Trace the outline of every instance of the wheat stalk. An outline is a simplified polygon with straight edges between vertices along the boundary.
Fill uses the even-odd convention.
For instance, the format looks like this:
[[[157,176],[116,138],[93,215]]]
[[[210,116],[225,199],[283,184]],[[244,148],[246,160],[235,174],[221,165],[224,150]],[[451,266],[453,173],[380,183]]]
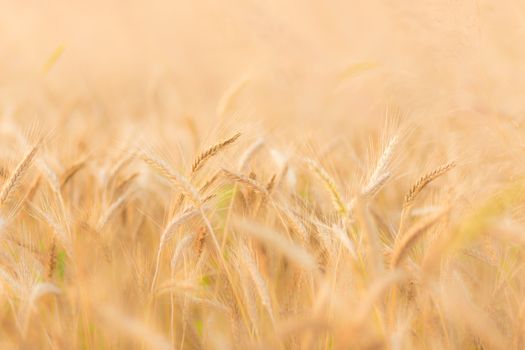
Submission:
[[[240,172],[244,172],[249,162],[259,150],[261,150],[264,145],[265,144],[264,139],[261,138],[253,143],[250,147],[247,148],[245,152],[241,155],[239,162],[238,168]]]

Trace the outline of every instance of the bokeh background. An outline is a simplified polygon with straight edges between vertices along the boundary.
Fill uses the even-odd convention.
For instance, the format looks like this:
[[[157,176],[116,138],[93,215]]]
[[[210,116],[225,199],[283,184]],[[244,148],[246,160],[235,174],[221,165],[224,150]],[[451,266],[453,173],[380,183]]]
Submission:
[[[523,115],[525,90],[525,3],[520,1],[377,1],[227,0],[163,1],[132,1],[96,0],[87,2],[57,0],[41,1],[0,1],[0,101],[4,115],[25,102],[25,114],[49,112],[49,103],[72,104],[78,96],[90,96],[97,101],[109,99],[116,111],[141,119],[154,114],[175,116],[196,115],[207,118],[220,118],[219,112],[248,116],[281,127],[291,126],[291,122],[329,120],[340,123],[370,118],[385,113],[385,106],[395,106],[407,115],[436,117],[460,112],[469,118],[492,116],[515,119]],[[234,103],[221,107],[221,100],[228,91],[235,93]],[[59,51],[63,51],[50,66],[49,61]]]

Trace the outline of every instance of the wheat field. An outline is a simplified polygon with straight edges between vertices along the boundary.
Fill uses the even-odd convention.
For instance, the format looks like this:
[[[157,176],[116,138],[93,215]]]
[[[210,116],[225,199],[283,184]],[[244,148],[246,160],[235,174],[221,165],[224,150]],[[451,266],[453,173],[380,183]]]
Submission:
[[[178,0],[73,2],[64,0],[0,2],[0,349],[525,349],[525,4],[510,0],[420,1]]]

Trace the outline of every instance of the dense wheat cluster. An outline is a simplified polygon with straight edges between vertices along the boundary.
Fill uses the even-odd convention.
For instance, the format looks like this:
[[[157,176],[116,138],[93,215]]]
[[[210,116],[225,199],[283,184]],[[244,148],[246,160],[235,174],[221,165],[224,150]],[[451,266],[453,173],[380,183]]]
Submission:
[[[469,1],[442,3],[269,1],[129,2],[97,1],[82,5],[59,0],[46,4],[4,3],[0,21],[0,214],[0,348],[41,349],[523,349],[525,345],[525,141],[524,6],[516,2]]]

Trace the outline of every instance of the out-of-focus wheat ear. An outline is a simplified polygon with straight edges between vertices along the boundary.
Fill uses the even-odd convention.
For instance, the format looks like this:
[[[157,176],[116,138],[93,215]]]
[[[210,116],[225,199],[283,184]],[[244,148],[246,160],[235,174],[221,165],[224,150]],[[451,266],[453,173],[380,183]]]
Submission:
[[[157,250],[157,254],[154,274],[151,285],[151,292],[154,291],[160,268],[160,262],[162,251],[165,245],[173,236],[174,231],[182,225],[191,219],[201,214],[203,210],[196,208],[192,208],[185,211],[181,214],[173,218],[166,226],[161,235],[159,245]]]
[[[118,185],[115,189],[114,193],[117,197],[121,195],[131,186],[133,182],[140,174],[139,172],[135,172],[129,176]]]
[[[3,166],[1,166],[0,169],[0,179],[5,180],[8,178],[9,174],[8,170]]]
[[[33,284],[30,288],[30,292],[26,304],[22,308],[23,319],[22,324],[22,335],[26,338],[29,329],[32,312],[39,299],[47,295],[57,295],[61,294],[61,290],[55,285],[51,283],[47,282],[41,282]]]
[[[260,138],[247,148],[245,152],[241,155],[238,165],[238,168],[239,172],[244,172],[251,159],[255,156],[256,153],[261,150],[265,143],[264,139]]]
[[[43,220],[52,230],[55,236],[58,240],[61,245],[65,248],[67,254],[71,257],[72,251],[72,244],[70,235],[68,230],[63,228],[60,222],[54,218],[48,213],[44,211],[29,203],[29,207],[34,214],[35,215]]]
[[[267,192],[270,194],[274,188],[275,186],[276,174],[274,174],[270,179],[267,184],[266,187]]]
[[[34,197],[36,193],[37,192],[41,182],[41,177],[42,176],[38,175],[32,184],[28,192],[27,197],[27,201],[29,201],[30,202]]]
[[[117,212],[126,202],[132,193],[128,191],[124,193],[111,204],[106,210],[100,218],[100,219],[97,225],[97,231],[101,231],[107,224],[111,219]]]
[[[164,230],[162,234],[160,240],[160,244],[162,248],[172,237],[175,230],[185,223],[194,218],[198,216],[201,212],[196,208],[191,208],[186,210],[181,214],[175,217],[169,221]]]
[[[24,242],[19,239],[8,234],[4,238],[13,243],[17,246],[38,257],[39,256],[41,255],[40,251],[35,248],[30,244]]]
[[[379,276],[384,271],[383,256],[381,250],[381,244],[379,234],[374,224],[365,202],[362,198],[357,198],[354,207],[356,217],[364,234],[366,245],[366,252],[367,260],[369,261],[371,274],[375,277]]]
[[[197,258],[201,256],[204,249],[205,242],[207,235],[207,231],[206,227],[203,226],[199,228],[197,236],[195,239],[195,243],[194,245]]]
[[[233,267],[235,271],[239,277],[240,286],[243,292],[243,295],[247,312],[252,328],[259,323],[259,319],[257,307],[256,294],[255,288],[251,282],[250,283],[251,278],[248,271],[245,269],[241,269],[240,264],[234,264]],[[259,336],[259,332],[256,326],[253,331],[255,336]],[[241,262],[241,258],[239,252],[236,252],[236,259]]]
[[[371,198],[375,196],[389,179],[390,177],[390,173],[386,172],[381,176],[376,179],[375,178],[375,182],[368,183],[366,187],[365,186],[362,192],[362,196],[366,198]]]
[[[38,163],[38,167],[39,167],[52,190],[57,194],[59,194],[60,186],[60,182],[59,178],[57,174],[49,165],[46,161],[42,160]]]
[[[330,176],[319,164],[311,159],[306,158],[305,160],[309,167],[316,173],[323,183],[326,189],[331,196],[334,207],[343,215],[344,215],[348,212],[341,195],[338,190],[334,180]]]
[[[182,193],[190,198],[194,203],[194,205],[199,206],[201,205],[201,201],[200,196],[198,192],[184,176],[170,169],[164,162],[149,155],[143,153],[142,158],[144,162],[160,175],[168,180]]]
[[[191,170],[192,175],[196,173],[199,169],[203,167],[207,160],[208,160],[214,156],[229,145],[233,144],[241,135],[241,133],[238,133],[233,136],[212,146],[201,153],[196,157],[192,165],[192,172]]]
[[[10,195],[19,184],[21,180],[31,165],[38,151],[41,146],[41,141],[36,144],[28,151],[24,157],[11,174],[2,187],[0,191],[0,206],[4,205],[8,199]]]
[[[388,172],[388,169],[393,157],[394,153],[396,147],[399,142],[399,137],[400,136],[396,135],[391,138],[380,157],[372,174],[370,177],[368,182],[365,188],[373,188],[375,184],[380,183],[382,178],[384,177],[384,174]]]
[[[119,160],[110,168],[108,177],[110,180],[115,178],[116,175],[125,167],[130,163],[138,156],[137,152],[131,152]]]
[[[255,285],[262,303],[267,312],[269,316],[273,326],[275,326],[275,319],[271,299],[266,282],[261,274],[251,253],[244,243],[241,247],[241,255],[245,263],[249,273]]]
[[[389,290],[392,286],[401,282],[407,278],[406,274],[402,271],[398,270],[394,270],[392,271],[388,271],[382,276],[378,278],[371,284],[364,300],[361,301],[357,310],[353,313],[354,317],[354,321],[356,325],[361,324],[366,321],[366,317],[369,315],[372,310],[375,303],[379,300],[381,296]]]
[[[50,248],[49,253],[48,265],[47,274],[48,279],[52,279],[56,266],[57,259],[56,250],[56,237],[53,237]]]
[[[170,265],[172,270],[172,274],[174,274],[183,255],[185,250],[189,248],[191,244],[194,240],[196,236],[194,233],[188,233],[190,234],[186,234],[183,238],[178,241],[173,253]]]
[[[70,180],[82,169],[86,166],[87,162],[87,158],[85,158],[75,163],[65,170],[61,177],[60,184],[60,188],[63,189]]]
[[[418,223],[408,230],[406,234],[401,237],[398,236],[395,243],[390,264],[391,268],[396,268],[402,261],[406,256],[411,248],[417,241],[426,231],[440,220],[443,216],[449,212],[450,207],[446,207],[441,210]]]
[[[245,185],[250,188],[255,190],[266,196],[268,195],[268,192],[264,186],[262,186],[256,181],[246,176],[239,174],[237,174],[233,172],[223,168],[222,171],[228,179],[232,180],[232,181],[241,183]]]
[[[399,136],[395,134],[390,140],[387,145],[384,149],[374,169],[374,170],[366,184],[362,187],[361,193],[363,198],[368,199],[374,197],[384,185],[390,177],[390,173],[388,169],[393,157],[394,153],[396,147],[399,142]]]
[[[283,213],[291,229],[299,238],[304,246],[307,246],[310,238],[309,232],[305,226],[303,218],[302,218],[291,210],[287,208],[287,206],[282,205],[278,205],[279,210]]]
[[[212,184],[214,184],[217,179],[218,179],[221,172],[220,169],[199,188],[199,193],[202,195],[209,189]]]
[[[341,243],[347,250],[350,254],[353,259],[357,260],[358,256],[356,250],[356,248],[354,244],[350,239],[347,233],[343,228],[339,226],[334,224],[331,228],[333,230],[331,230]]]
[[[279,251],[290,260],[306,270],[314,271],[317,267],[315,260],[309,252],[297,245],[284,238],[283,235],[276,232],[270,228],[265,227],[255,222],[240,218],[234,218],[233,223],[234,227],[238,230],[248,234],[256,239],[269,245]]]
[[[170,350],[174,349],[174,344],[171,344],[167,338],[162,334],[153,329],[148,325],[138,319],[129,317],[125,313],[120,311],[109,305],[97,305],[95,310],[105,329],[120,332],[124,334],[130,339],[134,339],[137,343],[144,344],[145,347],[151,349],[166,350]]]
[[[464,281],[462,275],[457,271],[453,271],[450,275],[446,282],[442,282],[442,287],[440,291],[436,296],[441,307],[441,309],[448,322],[454,327],[466,327],[471,334],[476,339],[479,348],[488,349],[511,349],[511,341],[508,333],[501,330],[501,326],[493,314],[488,312],[478,304],[473,301],[471,290]],[[498,299],[496,298],[489,302],[498,303]]]

